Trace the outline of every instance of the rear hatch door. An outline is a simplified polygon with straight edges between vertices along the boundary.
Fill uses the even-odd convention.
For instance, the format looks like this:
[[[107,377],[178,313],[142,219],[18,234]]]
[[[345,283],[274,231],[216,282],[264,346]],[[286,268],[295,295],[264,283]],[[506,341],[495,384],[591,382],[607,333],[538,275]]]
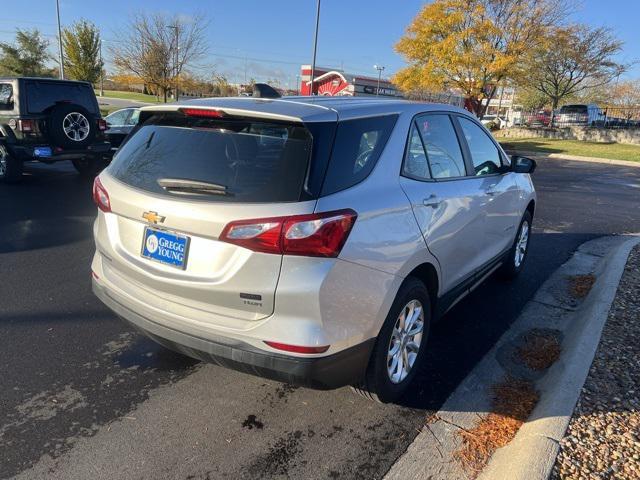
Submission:
[[[258,320],[273,314],[275,293],[282,259],[282,255],[256,252],[217,240],[226,224],[233,221],[312,213],[317,202],[306,187],[313,147],[312,135],[303,124],[233,116],[221,118],[163,112],[148,118],[124,144],[101,179],[110,197],[112,213],[105,214],[108,244],[105,248],[113,254],[111,261],[106,263],[105,275],[117,284],[128,285],[138,297],[160,305],[164,310],[206,322],[235,326],[234,320]]]

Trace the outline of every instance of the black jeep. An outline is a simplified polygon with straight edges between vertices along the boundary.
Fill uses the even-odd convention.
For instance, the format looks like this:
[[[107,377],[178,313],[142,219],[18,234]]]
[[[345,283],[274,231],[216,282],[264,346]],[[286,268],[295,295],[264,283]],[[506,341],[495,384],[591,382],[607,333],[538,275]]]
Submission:
[[[40,161],[46,163],[51,163],[62,160],[70,160],[81,175],[93,176],[108,164],[110,145],[105,139],[106,123],[101,117],[97,100],[91,84],[86,82],[68,81],[52,79],[19,77],[15,78],[0,78],[0,182],[17,182],[21,178],[23,163],[27,161]]]

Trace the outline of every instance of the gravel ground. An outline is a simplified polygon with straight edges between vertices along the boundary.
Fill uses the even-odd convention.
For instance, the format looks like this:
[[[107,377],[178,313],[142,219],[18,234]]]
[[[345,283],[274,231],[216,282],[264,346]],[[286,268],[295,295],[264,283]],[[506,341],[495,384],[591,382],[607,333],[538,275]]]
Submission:
[[[565,437],[561,443],[561,449],[552,475],[553,479],[640,479],[640,246],[634,249],[629,258],[604,330],[601,341]]]

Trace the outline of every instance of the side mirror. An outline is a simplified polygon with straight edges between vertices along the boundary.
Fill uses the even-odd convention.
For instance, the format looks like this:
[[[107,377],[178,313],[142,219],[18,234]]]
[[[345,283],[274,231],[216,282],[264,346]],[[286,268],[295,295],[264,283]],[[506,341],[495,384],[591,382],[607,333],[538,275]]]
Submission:
[[[532,174],[535,170],[537,165],[535,160],[529,158],[516,155],[511,156],[511,170],[516,173],[525,173]]]
[[[13,101],[10,99],[2,99],[0,102],[0,110],[13,110]]]

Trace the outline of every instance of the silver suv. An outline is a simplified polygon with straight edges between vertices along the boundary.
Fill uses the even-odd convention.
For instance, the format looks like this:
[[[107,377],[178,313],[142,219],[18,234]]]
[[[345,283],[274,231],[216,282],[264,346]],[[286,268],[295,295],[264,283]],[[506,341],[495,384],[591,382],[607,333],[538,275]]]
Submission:
[[[396,401],[411,383],[425,355],[430,325],[498,268],[507,277],[519,273],[525,260],[536,197],[530,176],[536,162],[522,157],[508,158],[486,129],[466,111],[443,105],[372,99],[300,97],[274,100],[243,98],[197,100],[175,105],[143,107],[139,124],[120,149],[111,165],[94,182],[94,199],[99,209],[95,227],[96,253],[92,265],[93,291],[112,310],[164,346],[204,360],[281,381],[326,389],[349,385],[384,402]]]

